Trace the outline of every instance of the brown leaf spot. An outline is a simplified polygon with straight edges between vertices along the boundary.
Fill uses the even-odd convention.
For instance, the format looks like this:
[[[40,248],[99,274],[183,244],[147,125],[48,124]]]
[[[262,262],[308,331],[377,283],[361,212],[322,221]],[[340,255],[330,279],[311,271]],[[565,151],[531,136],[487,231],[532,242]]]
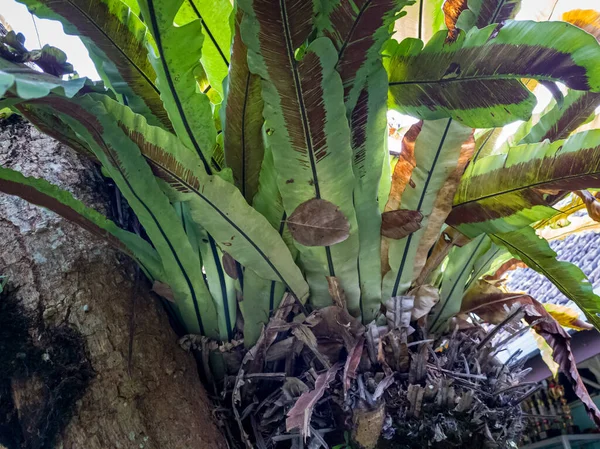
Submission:
[[[229,254],[223,251],[222,262],[223,268],[227,275],[233,279],[238,279],[238,275],[236,263],[235,259]]]
[[[152,291],[171,302],[175,302],[175,300],[173,292],[170,286],[166,284],[159,281],[154,281],[154,282],[152,286]]]
[[[386,212],[382,214],[381,234],[386,237],[394,239],[401,239],[420,229],[423,216],[419,211],[416,211],[400,209],[400,210]]]
[[[335,204],[322,199],[311,199],[299,205],[289,217],[287,221],[289,229],[294,239],[301,244],[307,246],[330,246],[343,241],[349,237],[350,226],[348,220]]]
[[[286,184],[289,184],[294,183],[294,179],[293,178],[289,178],[291,179],[286,180]]]

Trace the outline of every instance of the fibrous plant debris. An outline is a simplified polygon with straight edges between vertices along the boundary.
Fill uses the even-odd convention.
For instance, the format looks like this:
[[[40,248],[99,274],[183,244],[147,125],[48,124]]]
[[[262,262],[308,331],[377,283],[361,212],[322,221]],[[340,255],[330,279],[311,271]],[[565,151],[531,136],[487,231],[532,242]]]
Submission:
[[[433,448],[462,447],[509,448],[517,443],[523,427],[520,403],[536,390],[535,386],[521,382],[526,373],[521,362],[511,360],[506,364],[501,364],[495,356],[499,348],[494,346],[494,336],[503,332],[502,341],[506,341],[506,331],[515,327],[524,313],[517,311],[490,331],[477,324],[433,338],[426,335],[420,322],[393,318],[411,313],[412,298],[399,297],[389,301],[380,322],[385,324],[364,326],[338,306],[331,306],[306,316],[302,315],[292,296],[288,295],[263,332],[257,344],[243,356],[237,376],[227,377],[220,400],[233,405],[237,429],[228,429],[228,435],[237,434],[247,448],[269,449],[283,447],[319,449],[340,445],[350,436],[356,447]],[[242,349],[240,345],[233,349],[239,354]]]

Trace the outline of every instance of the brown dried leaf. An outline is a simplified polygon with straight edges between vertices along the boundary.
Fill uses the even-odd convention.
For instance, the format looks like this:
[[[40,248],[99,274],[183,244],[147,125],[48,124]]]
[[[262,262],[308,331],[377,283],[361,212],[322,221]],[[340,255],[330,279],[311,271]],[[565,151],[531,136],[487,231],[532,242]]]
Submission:
[[[364,327],[359,320],[351,316],[346,309],[335,306],[330,306],[315,311],[305,320],[305,324],[311,327],[312,332],[317,339],[319,348],[326,346],[337,345],[341,351],[342,345],[348,351],[352,350],[356,343],[356,339],[364,334]]]
[[[467,165],[472,157],[474,152],[475,146],[474,134],[472,132],[470,137],[462,144],[460,154],[454,171],[451,173],[442,187],[438,192],[431,214],[427,218],[427,224],[423,230],[422,234],[413,263],[414,269],[413,280],[417,278],[425,265],[430,251],[439,237],[442,228],[451,211],[455,194],[458,188],[459,183]]]
[[[456,26],[456,24],[460,15],[464,10],[468,8],[467,0],[446,0],[443,5],[443,10],[445,17],[445,23],[448,30],[447,42],[453,42],[457,38],[459,29]]]
[[[492,318],[496,322],[502,314],[506,315],[505,306],[512,307],[519,305],[524,313],[524,318],[530,326],[536,323],[533,327],[536,333],[543,337],[552,349],[554,361],[558,364],[563,372],[571,382],[573,389],[586,408],[589,416],[600,427],[600,411],[592,400],[578,372],[575,359],[570,347],[570,337],[560,325],[548,312],[543,305],[528,295],[516,293],[506,293],[489,283],[484,283],[488,285],[478,287],[480,294],[467,299],[468,304],[462,308],[470,308],[470,311],[475,313],[487,321],[487,317]]]
[[[224,270],[227,275],[233,279],[238,279],[238,275],[237,266],[235,259],[229,254],[223,251],[222,263]]]
[[[316,337],[310,328],[304,324],[293,326],[292,330],[292,334],[310,350],[325,368],[329,369],[332,366],[326,354],[331,351],[321,349],[330,349],[328,348],[319,348],[319,346]],[[333,354],[331,354],[334,358],[339,352],[334,346]]]
[[[356,372],[360,363],[364,347],[365,342],[365,338],[361,336],[357,341],[355,346],[349,351],[346,362],[344,368],[343,380],[344,392],[345,397],[350,388],[352,380],[356,378]]]
[[[411,353],[411,361],[409,375],[409,384],[417,384],[421,382],[425,377],[427,373],[427,363],[429,352],[429,344],[426,343],[421,345],[418,351]]]
[[[382,352],[379,356],[380,360],[383,356],[383,358],[380,362],[386,361],[385,362],[394,372],[407,373],[410,367],[410,352],[407,343],[407,334],[406,329],[394,329],[381,338],[381,348]]]
[[[171,302],[175,302],[174,294],[172,289],[168,284],[158,281],[154,281],[152,287],[152,291]]]
[[[575,193],[584,202],[589,216],[595,221],[600,222],[600,201],[590,192],[586,190],[573,191],[574,195]]]
[[[383,236],[393,239],[401,239],[406,237],[410,234],[420,229],[423,216],[419,211],[416,211],[401,209],[382,213],[381,233]]]
[[[542,317],[547,318],[534,326],[534,330],[544,338],[553,351],[553,358],[570,381],[574,391],[584,405],[590,418],[595,422],[597,426],[600,426],[600,411],[591,398],[578,372],[575,358],[570,347],[570,336],[548,313],[540,303],[532,299],[533,304],[524,306],[526,312],[525,319],[530,325]]]
[[[334,276],[326,276],[328,284],[328,289],[333,301],[334,305],[335,305],[343,309],[347,308],[346,307],[346,297],[345,292],[338,278]]]
[[[414,151],[416,140],[422,128],[423,123],[422,121],[411,126],[404,136],[402,142],[402,148],[400,153],[392,175],[392,180],[390,192],[385,208],[385,212],[396,210],[400,207],[401,201],[401,197],[406,187],[409,183],[413,170],[416,165],[416,160],[414,155]]]
[[[439,300],[439,289],[431,285],[425,284],[427,285],[422,285],[410,291],[407,295],[414,296],[414,306],[411,313],[411,319],[415,321],[427,315]]]
[[[307,246],[330,246],[343,241],[349,237],[350,225],[348,220],[336,205],[326,200],[315,198],[300,204],[288,218],[288,227],[294,239],[301,244]]]
[[[452,227],[447,227],[437,241],[427,259],[423,268],[414,283],[415,288],[426,283],[429,276],[444,260],[449,253],[453,246],[461,247],[470,241],[470,239]]]
[[[298,428],[305,441],[310,434],[310,422],[313,410],[318,401],[322,398],[330,383],[334,380],[337,373],[342,365],[337,364],[318,376],[315,382],[315,388],[302,394],[287,414],[286,425],[286,431],[288,432]]]
[[[410,408],[408,411],[408,416],[418,418],[420,415],[422,408],[423,397],[425,392],[425,390],[422,386],[414,384],[409,384],[407,393],[407,397],[410,403]]]
[[[485,280],[492,282],[493,281],[497,281],[502,279],[505,273],[514,270],[518,268],[525,268],[528,266],[516,258],[513,258],[502,264],[496,271],[493,275],[485,276]]]

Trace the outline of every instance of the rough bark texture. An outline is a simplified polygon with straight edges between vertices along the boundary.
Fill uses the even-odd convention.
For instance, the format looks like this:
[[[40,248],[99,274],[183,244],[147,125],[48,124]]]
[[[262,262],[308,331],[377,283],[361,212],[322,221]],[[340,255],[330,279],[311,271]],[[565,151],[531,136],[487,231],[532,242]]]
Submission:
[[[0,301],[0,444],[8,449],[27,448],[102,449],[113,448],[134,449],[225,448],[225,443],[212,418],[211,406],[199,380],[194,359],[180,348],[162,307],[143,282],[136,300],[134,345],[130,377],[128,373],[128,352],[130,307],[134,288],[132,264],[86,232],[50,212],[28,204],[18,198],[0,194],[0,275],[7,275],[13,290]],[[108,198],[96,169],[87,161],[21,121],[13,120],[0,122],[0,165],[20,170],[25,174],[44,178],[71,191],[87,204],[103,211]]]

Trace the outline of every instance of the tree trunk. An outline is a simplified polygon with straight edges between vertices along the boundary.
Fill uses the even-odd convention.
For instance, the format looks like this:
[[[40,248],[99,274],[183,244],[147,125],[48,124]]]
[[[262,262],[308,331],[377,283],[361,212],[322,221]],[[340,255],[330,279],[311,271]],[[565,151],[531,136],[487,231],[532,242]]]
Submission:
[[[7,275],[9,288],[4,290],[0,303],[0,447],[35,449],[59,448],[70,449],[154,449],[225,448],[226,444],[214,421],[209,400],[200,382],[194,359],[180,348],[163,308],[142,279],[136,290],[132,263],[83,230],[53,214],[11,196],[0,195],[0,275]],[[18,170],[29,176],[42,177],[72,192],[86,204],[106,212],[108,197],[102,179],[91,163],[17,118],[0,123],[0,165]],[[135,306],[132,358],[128,358],[133,298]]]

